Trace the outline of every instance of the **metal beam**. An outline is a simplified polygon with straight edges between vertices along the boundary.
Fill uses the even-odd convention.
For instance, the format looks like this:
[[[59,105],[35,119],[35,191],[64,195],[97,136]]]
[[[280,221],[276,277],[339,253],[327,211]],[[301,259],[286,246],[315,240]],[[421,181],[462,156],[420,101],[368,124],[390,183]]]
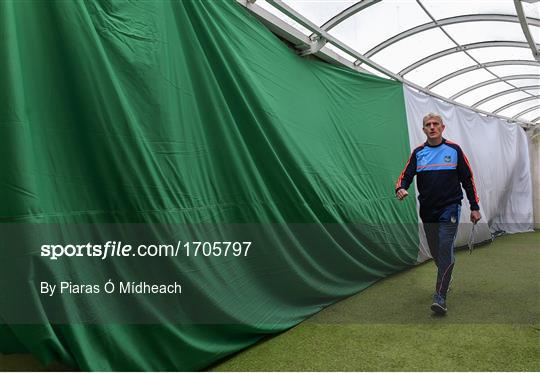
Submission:
[[[533,111],[540,108],[540,105],[535,105],[529,108],[528,108],[512,117],[514,119],[516,119],[523,115]]]
[[[320,30],[318,26],[286,4],[281,0],[267,0],[267,2],[276,8],[280,11],[311,31],[320,36],[322,34],[319,32],[315,32],[315,30]]]
[[[493,61],[471,66],[457,70],[453,72],[442,77],[426,86],[427,89],[431,89],[436,86],[450,79],[465,73],[476,70],[488,67],[500,66],[513,65],[522,65],[535,66],[540,67],[539,63],[535,61],[523,60],[502,60],[498,61]]]
[[[342,22],[348,18],[368,7],[377,3],[382,0],[361,0],[339,13],[319,27],[323,30],[328,31]]]
[[[493,111],[494,114],[498,114],[497,113],[506,109],[512,106],[525,102],[535,99],[538,100],[540,100],[540,96],[532,96],[530,97],[529,97],[514,101],[509,103]]]
[[[518,16],[521,27],[528,44],[534,57],[538,61],[540,61],[540,51],[536,45],[533,37],[530,30],[526,15],[525,15],[521,1],[522,0],[514,0],[515,9]]]
[[[496,78],[475,84],[466,88],[450,97],[450,98],[454,100],[459,97],[465,94],[478,88],[499,82],[503,82],[512,80],[531,79],[537,79],[540,83],[540,74],[516,74],[518,75],[513,75]]]
[[[321,32],[320,28],[315,24],[292,8],[286,4],[281,0],[267,0],[268,3],[273,6],[287,16],[291,18],[297,22],[301,25],[314,33],[309,38],[311,41],[308,47],[299,50],[301,55],[306,55],[315,53],[319,51],[326,44],[327,40],[324,36],[325,32]]]
[[[423,24],[402,32],[382,42],[364,54],[368,59],[382,50],[399,41],[424,31],[443,26],[468,22],[490,21],[519,23],[520,21],[517,16],[496,14],[480,14],[476,15],[465,15],[447,18]],[[526,18],[528,23],[535,26],[540,26],[540,20],[535,18]]]
[[[245,7],[253,14],[267,27],[274,33],[293,44],[297,50],[303,50],[309,47],[313,41],[308,38],[305,34],[297,30],[296,28],[285,22],[277,16],[271,13],[258,5],[255,4],[255,0],[235,0],[241,5]],[[367,70],[355,65],[332,50],[324,47],[318,52],[314,54],[329,63],[344,66],[357,71],[365,73],[368,73]]]
[[[472,108],[475,108],[489,101],[507,94],[523,91],[530,89],[536,89],[540,88],[540,85],[530,85],[532,86],[527,86],[514,88],[502,91],[495,94],[489,96],[471,105]]]
[[[273,14],[261,7],[255,4],[255,0],[237,0],[237,2],[245,7],[261,21],[272,32],[284,38],[294,45],[296,48],[300,49],[309,47],[311,40],[305,35],[285,22],[277,16]]]
[[[323,38],[339,49],[378,71],[391,78],[401,81],[401,78],[394,73],[384,67],[369,59],[359,52],[353,49],[317,26],[286,4],[281,0],[267,0],[268,3],[274,6],[282,12],[314,33],[320,38]]]
[[[487,41],[485,42],[479,42],[466,44],[446,49],[435,53],[419,60],[401,70],[398,74],[403,76],[425,64],[435,60],[439,58],[444,57],[451,54],[474,49],[493,47],[505,47],[528,48],[528,44],[526,42],[514,41]]]

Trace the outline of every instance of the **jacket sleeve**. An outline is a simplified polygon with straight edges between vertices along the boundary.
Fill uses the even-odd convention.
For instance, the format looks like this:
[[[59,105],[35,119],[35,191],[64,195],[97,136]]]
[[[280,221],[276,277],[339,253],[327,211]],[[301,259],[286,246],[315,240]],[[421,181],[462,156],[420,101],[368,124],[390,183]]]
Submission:
[[[457,167],[459,176],[459,180],[462,185],[470,204],[470,211],[479,210],[479,198],[477,194],[473,173],[468,159],[464,153],[461,148],[459,148],[458,155],[458,163]]]
[[[417,161],[416,158],[416,151],[413,151],[410,156],[408,161],[399,177],[395,186],[395,190],[396,194],[399,189],[403,189],[407,190],[412,182],[414,177],[416,174]]]

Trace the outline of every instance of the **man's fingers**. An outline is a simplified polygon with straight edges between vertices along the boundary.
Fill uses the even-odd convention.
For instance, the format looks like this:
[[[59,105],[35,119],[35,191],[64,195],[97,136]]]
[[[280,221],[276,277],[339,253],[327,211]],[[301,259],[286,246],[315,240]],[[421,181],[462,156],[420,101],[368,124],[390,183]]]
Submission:
[[[481,216],[479,212],[473,211],[475,212],[471,212],[471,214],[470,219],[473,224],[476,224],[480,219],[481,221]]]
[[[403,200],[408,194],[408,192],[403,189],[400,189],[396,194],[396,195],[399,200]]]

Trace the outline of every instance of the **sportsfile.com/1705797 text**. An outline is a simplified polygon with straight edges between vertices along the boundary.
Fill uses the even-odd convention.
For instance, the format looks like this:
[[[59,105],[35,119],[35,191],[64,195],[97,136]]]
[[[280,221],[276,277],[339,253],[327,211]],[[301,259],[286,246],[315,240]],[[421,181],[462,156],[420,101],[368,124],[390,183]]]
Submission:
[[[95,257],[103,260],[108,258],[117,257],[176,257],[180,256],[191,257],[203,256],[208,257],[247,256],[252,243],[251,241],[178,241],[174,244],[142,244],[136,245],[124,244],[120,241],[108,241],[103,244],[97,244],[89,242],[84,244],[47,244],[41,245],[41,257],[47,257],[52,260],[57,260],[62,257]]]

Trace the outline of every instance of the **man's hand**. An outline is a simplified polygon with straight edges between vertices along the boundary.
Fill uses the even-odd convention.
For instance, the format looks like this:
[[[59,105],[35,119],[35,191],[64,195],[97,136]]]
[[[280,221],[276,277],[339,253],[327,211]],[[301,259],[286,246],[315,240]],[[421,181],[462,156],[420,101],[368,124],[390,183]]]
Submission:
[[[475,224],[481,219],[481,215],[479,211],[477,210],[473,210],[475,211],[471,211],[470,218],[471,222],[474,224]]]
[[[402,200],[408,196],[408,192],[404,189],[399,189],[396,193],[396,198],[397,196],[398,200]]]

